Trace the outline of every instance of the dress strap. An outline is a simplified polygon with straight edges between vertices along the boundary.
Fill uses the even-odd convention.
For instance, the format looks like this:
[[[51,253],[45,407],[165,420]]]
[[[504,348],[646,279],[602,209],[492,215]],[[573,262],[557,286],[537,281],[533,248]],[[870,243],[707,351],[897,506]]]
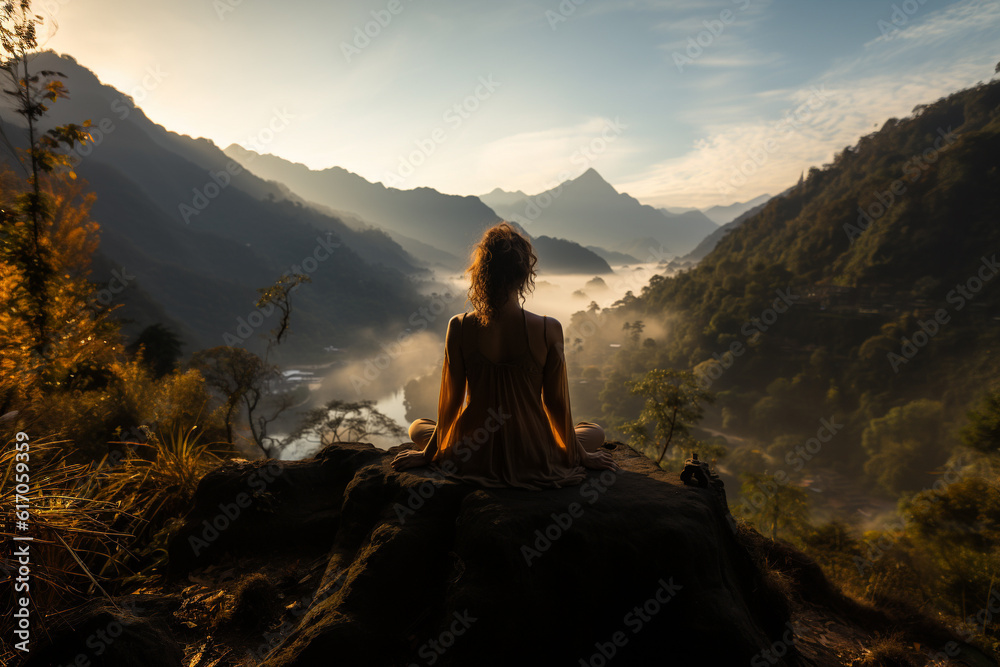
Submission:
[[[522,316],[524,327],[524,333],[526,345],[526,350],[530,353],[530,342],[526,320],[526,314],[522,306]]]
[[[545,347],[546,351],[548,350],[547,337],[547,316],[543,316],[543,338],[545,343]]]

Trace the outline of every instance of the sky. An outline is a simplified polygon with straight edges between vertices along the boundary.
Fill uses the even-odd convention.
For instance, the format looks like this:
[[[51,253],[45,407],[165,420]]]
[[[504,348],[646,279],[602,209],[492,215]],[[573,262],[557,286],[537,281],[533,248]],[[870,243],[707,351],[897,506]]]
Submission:
[[[321,169],[338,165],[375,182],[405,189],[426,186],[451,194],[478,195],[498,188],[536,194],[593,167],[617,189],[653,206],[708,207],[780,192],[891,117],[904,118],[917,106],[992,77],[1000,54],[1000,0],[504,0],[282,0],[174,0],[168,3],[118,0],[34,0],[33,9],[47,18],[41,45],[72,56],[105,82],[132,96],[153,121],[182,134],[207,138],[224,148],[232,143]]]

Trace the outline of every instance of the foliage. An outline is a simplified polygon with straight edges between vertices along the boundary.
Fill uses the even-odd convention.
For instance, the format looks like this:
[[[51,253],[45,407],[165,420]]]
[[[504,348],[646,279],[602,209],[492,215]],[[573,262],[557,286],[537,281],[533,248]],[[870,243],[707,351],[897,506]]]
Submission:
[[[779,483],[766,471],[761,474],[746,472],[741,475],[742,481],[741,493],[746,500],[743,504],[744,512],[741,517],[770,536],[772,540],[782,537],[799,537],[805,533],[809,525],[809,505],[806,491],[787,482]]]
[[[126,351],[132,354],[140,354],[143,362],[156,378],[165,376],[176,368],[181,357],[182,344],[177,334],[160,323],[154,323],[143,330],[136,339],[126,347]]]
[[[13,475],[24,471],[17,466],[30,465],[31,492],[28,514],[33,538],[31,599],[33,608],[52,611],[71,607],[90,597],[112,593],[111,580],[129,574],[136,563],[134,550],[144,538],[171,518],[188,512],[199,477],[219,461],[207,446],[188,434],[165,439],[153,438],[154,460],[141,459],[129,451],[120,456],[105,455],[98,462],[71,463],[63,442],[47,437],[27,440],[20,451],[15,447],[15,438],[8,422],[4,425],[3,447],[0,451],[0,496],[5,507],[15,507]],[[8,549],[0,558],[0,565],[9,572],[17,568],[16,559]],[[42,634],[54,615],[36,617],[34,629]],[[10,521],[0,532],[6,542],[14,535],[15,525]],[[21,424],[27,435],[40,431],[37,424]],[[5,625],[13,616],[4,614]]]
[[[975,409],[968,412],[968,424],[962,431],[962,439],[967,446],[983,452],[1000,453],[1000,387],[995,387],[983,394]]]
[[[18,158],[28,177],[28,189],[16,197],[15,205],[3,211],[2,218],[5,260],[17,269],[23,283],[18,314],[34,335],[33,352],[45,361],[49,356],[51,315],[46,298],[51,290],[49,283],[59,273],[46,242],[46,229],[52,214],[52,203],[43,191],[42,176],[51,174],[59,167],[69,167],[69,158],[59,150],[64,146],[69,149],[88,140],[89,120],[82,125],[71,124],[55,127],[41,134],[37,126],[48,109],[48,105],[67,95],[60,72],[46,71],[32,72],[29,68],[32,53],[37,47],[37,26],[42,19],[31,11],[30,0],[22,0],[18,3],[7,2],[0,9],[0,68],[8,78],[10,87],[3,90],[12,99],[13,110],[25,120],[27,131],[28,149],[18,151],[6,136],[2,137],[8,149]],[[21,158],[21,153],[27,153],[27,166]],[[70,170],[69,176],[75,179],[75,174]]]
[[[947,461],[949,451],[943,445],[945,431],[943,405],[939,402],[926,399],[920,399],[892,409],[885,416],[871,420],[862,435],[862,445],[870,457],[864,469],[884,490],[896,495],[905,490],[915,490],[925,486],[932,481],[928,474]]]
[[[407,432],[393,420],[376,409],[374,401],[368,400],[349,402],[333,399],[320,408],[308,411],[302,422],[287,438],[285,442],[289,443],[302,439],[310,440],[315,439],[324,445],[336,442],[357,442],[372,436],[403,436]]]
[[[637,420],[627,423],[623,429],[632,435],[633,442],[643,448],[649,441],[648,428],[652,425],[654,442],[658,447],[662,442],[662,448],[656,462],[661,462],[675,435],[685,439],[689,434],[688,425],[696,424],[703,416],[702,402],[712,402],[714,397],[700,387],[692,371],[652,369],[639,379],[628,383],[631,393],[645,398],[645,404]]]
[[[287,274],[282,276],[270,287],[257,289],[261,296],[256,307],[276,306],[281,314],[278,326],[270,333],[264,358],[243,348],[231,346],[221,346],[196,352],[192,357],[191,366],[200,370],[205,376],[207,383],[222,394],[224,419],[228,442],[234,445],[234,428],[241,406],[245,409],[253,441],[266,457],[278,449],[279,441],[267,433],[268,425],[293,405],[294,398],[291,393],[275,391],[281,379],[277,366],[269,363],[268,358],[274,347],[280,344],[289,330],[291,313],[290,293],[299,285],[310,280],[305,274]]]

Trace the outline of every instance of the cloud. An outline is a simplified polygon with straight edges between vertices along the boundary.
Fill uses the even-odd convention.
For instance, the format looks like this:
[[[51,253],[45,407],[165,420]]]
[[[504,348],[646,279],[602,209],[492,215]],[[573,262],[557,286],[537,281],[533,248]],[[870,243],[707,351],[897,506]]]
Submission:
[[[896,29],[867,43],[861,56],[836,62],[825,72],[801,88],[765,91],[748,100],[713,110],[714,123],[700,123],[705,134],[683,156],[659,162],[642,175],[617,188],[653,205],[705,206],[725,201],[744,201],[765,192],[777,193],[794,184],[802,171],[829,161],[835,153],[878,127],[889,117],[907,117],[916,105],[929,102],[990,76],[994,59],[992,38],[1000,27],[1000,4],[983,0],[969,0],[923,16],[916,12]],[[747,120],[747,108],[765,102],[782,101],[784,110],[777,118]],[[789,123],[789,114],[798,120]]]
[[[599,171],[618,169],[636,150],[628,133],[629,129],[626,118],[593,117],[581,121],[573,125],[513,134],[490,142],[482,146],[468,176],[471,180],[482,184],[477,192],[487,192],[498,185],[507,190],[523,190],[530,193],[537,193],[551,188],[566,179],[576,177],[591,166]]]

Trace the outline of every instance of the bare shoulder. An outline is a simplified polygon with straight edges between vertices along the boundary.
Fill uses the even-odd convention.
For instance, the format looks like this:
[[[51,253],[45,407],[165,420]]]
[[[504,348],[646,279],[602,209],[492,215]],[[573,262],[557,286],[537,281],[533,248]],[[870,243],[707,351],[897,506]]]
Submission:
[[[533,333],[532,338],[539,340],[547,339],[549,346],[556,344],[562,343],[563,337],[563,331],[562,326],[558,319],[552,317],[525,311],[529,332]]]
[[[460,334],[463,323],[465,317],[465,313],[459,313],[450,318],[447,329],[446,338],[458,344],[460,338]]]

